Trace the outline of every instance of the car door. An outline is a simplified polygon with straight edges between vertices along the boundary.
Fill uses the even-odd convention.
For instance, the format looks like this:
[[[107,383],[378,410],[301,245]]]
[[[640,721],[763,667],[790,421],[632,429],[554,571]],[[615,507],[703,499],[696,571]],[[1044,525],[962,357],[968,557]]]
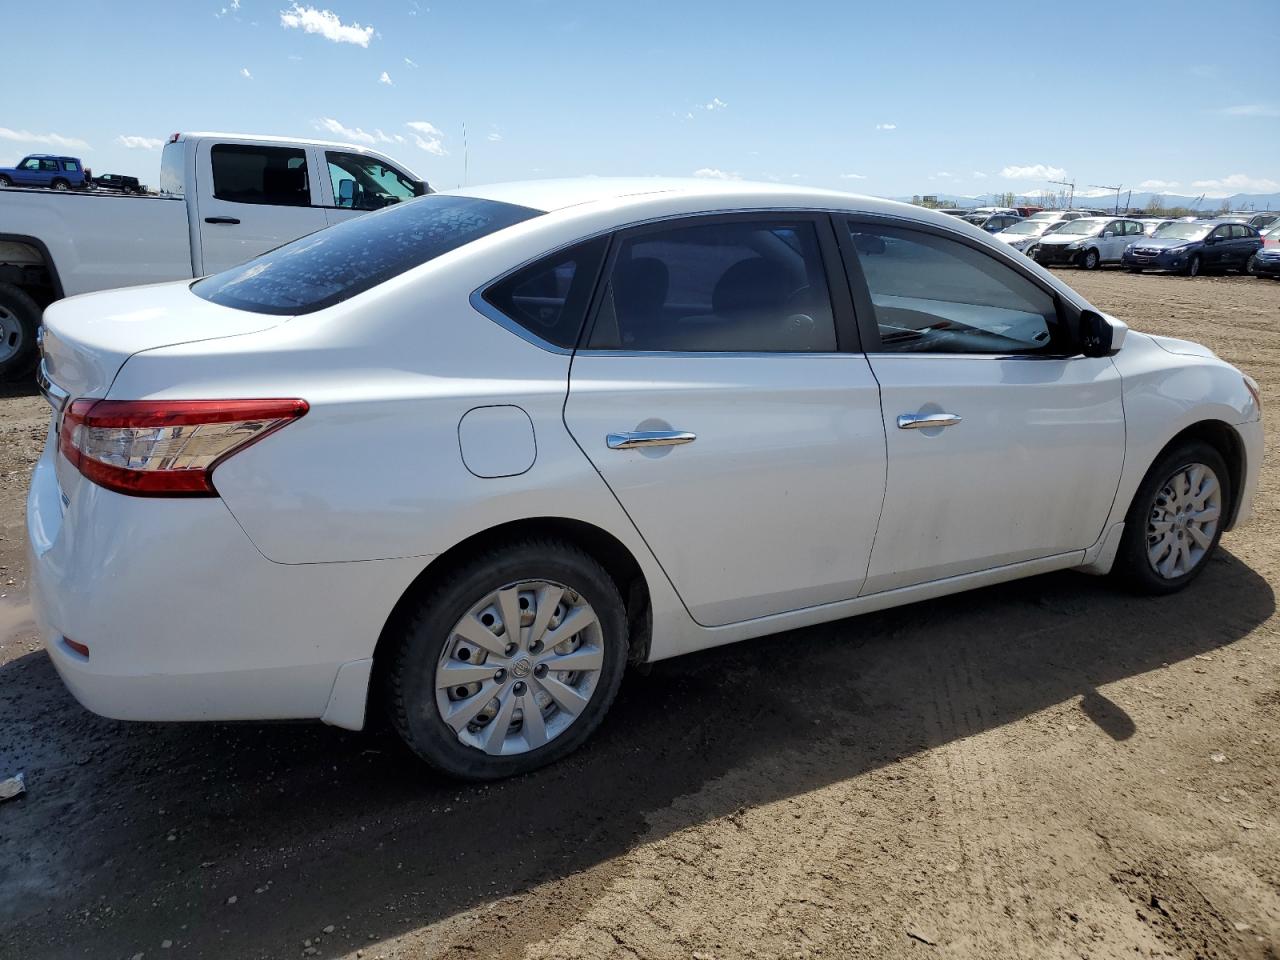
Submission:
[[[40,160],[36,158],[25,158],[15,169],[14,181],[15,185],[26,186],[40,186]]]
[[[300,145],[266,145],[200,141],[196,159],[196,181],[202,272],[209,275],[240,263],[277,246],[326,226],[325,209],[314,200],[307,149]]]
[[[1239,269],[1244,269],[1258,248],[1257,236],[1253,228],[1247,225],[1239,224],[1232,226],[1232,243],[1234,259],[1233,265]]]
[[[1213,229],[1203,245],[1202,260],[1202,266],[1214,269],[1220,269],[1229,262],[1231,255],[1230,249],[1231,241],[1231,224],[1221,224]]]
[[[1053,291],[1032,275],[955,233],[892,220],[850,219],[842,232],[865,349],[880,386],[888,453],[888,475],[884,505],[863,593],[867,594],[1085,549],[1100,537],[1116,491],[1124,455],[1125,435],[1120,379],[1111,360],[1075,356],[1063,311]]]
[[[1107,262],[1119,261],[1127,241],[1124,232],[1125,228],[1124,221],[1114,220],[1107,223],[1099,235],[1097,243],[1102,261]]]
[[[655,554],[691,615],[700,625],[720,625],[856,597],[866,573],[884,489],[885,447],[878,387],[858,342],[830,220],[824,215],[747,215],[676,219],[623,232],[614,239],[588,337],[573,357],[565,424]]]

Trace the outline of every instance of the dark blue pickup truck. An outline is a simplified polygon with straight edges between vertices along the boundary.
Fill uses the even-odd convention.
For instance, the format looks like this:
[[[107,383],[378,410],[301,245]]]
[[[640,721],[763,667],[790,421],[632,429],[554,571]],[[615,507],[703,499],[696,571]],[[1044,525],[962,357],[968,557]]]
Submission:
[[[49,155],[29,155],[12,168],[0,168],[0,187],[43,187],[61,190],[82,189],[86,182],[86,175],[80,158]]]

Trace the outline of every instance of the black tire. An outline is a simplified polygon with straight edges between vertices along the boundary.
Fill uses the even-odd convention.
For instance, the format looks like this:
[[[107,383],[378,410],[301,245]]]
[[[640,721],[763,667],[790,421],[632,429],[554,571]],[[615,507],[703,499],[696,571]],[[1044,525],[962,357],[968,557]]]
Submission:
[[[19,287],[5,283],[0,283],[0,310],[6,315],[0,322],[0,382],[20,379],[33,369],[38,355],[37,335],[43,311],[32,297]]]
[[[1198,277],[1201,273],[1201,257],[1197,254],[1191,257],[1184,271],[1184,275],[1191,277]]]
[[[59,178],[52,181],[51,188],[56,191],[70,191],[70,185],[68,181]]]
[[[453,778],[475,781],[493,780],[522,774],[565,757],[584,743],[599,725],[615,697],[627,664],[628,628],[624,604],[614,581],[595,559],[577,547],[559,540],[523,540],[485,552],[455,569],[422,596],[398,625],[389,628],[400,633],[384,676],[387,706],[392,724],[410,749],[433,768]],[[604,656],[599,678],[587,706],[565,730],[541,747],[518,754],[494,756],[461,742],[454,730],[445,723],[436,704],[435,673],[455,626],[467,611],[494,589],[523,580],[544,580],[562,584],[581,594],[594,610],[601,628]]]
[[[1204,441],[1189,440],[1168,450],[1152,465],[1137,491],[1126,516],[1124,531],[1112,572],[1115,577],[1135,592],[1153,595],[1169,594],[1184,588],[1200,575],[1208,565],[1217,549],[1227,518],[1231,515],[1234,495],[1227,466],[1218,450]],[[1203,464],[1214,472],[1222,491],[1220,516],[1209,546],[1196,564],[1183,575],[1173,578],[1162,577],[1154,568],[1148,557],[1147,536],[1148,521],[1157,507],[1157,501],[1167,483],[1184,468],[1195,463]]]
[[[1095,249],[1090,248],[1083,253],[1079,262],[1081,267],[1086,270],[1097,270],[1101,265],[1100,253]]]
[[[1258,275],[1257,270],[1257,259],[1256,254],[1250,256],[1242,272],[1243,274],[1255,277]]]
[[[6,188],[12,186],[12,182],[9,177],[4,175],[0,175],[0,188]]]

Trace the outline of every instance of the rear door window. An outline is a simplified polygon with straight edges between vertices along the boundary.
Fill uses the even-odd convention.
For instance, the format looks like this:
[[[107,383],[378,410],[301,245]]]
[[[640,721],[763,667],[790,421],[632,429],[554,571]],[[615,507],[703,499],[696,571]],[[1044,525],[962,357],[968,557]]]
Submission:
[[[432,195],[346,221],[284,245],[237,266],[194,283],[191,289],[199,296],[214,303],[265,314],[290,315],[310,313],[341,302],[409,270],[478,239],[538,215],[543,211],[471,197]]]
[[[215,198],[223,201],[284,206],[310,206],[311,199],[305,150],[299,148],[230,144],[214,144],[210,150]]]
[[[591,349],[686,352],[825,352],[837,350],[835,324],[817,229],[813,221],[783,219],[686,221],[621,238],[587,348]]]

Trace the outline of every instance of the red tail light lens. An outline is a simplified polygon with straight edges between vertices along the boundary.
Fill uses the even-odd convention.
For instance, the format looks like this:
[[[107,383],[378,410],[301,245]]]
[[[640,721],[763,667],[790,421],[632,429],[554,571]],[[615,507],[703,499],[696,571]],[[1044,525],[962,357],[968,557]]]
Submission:
[[[212,482],[213,469],[227,458],[305,414],[310,406],[302,399],[155,401],[117,401],[82,399],[68,405],[60,427],[60,450],[70,463],[94,483],[120,493],[138,496],[218,496]]]

